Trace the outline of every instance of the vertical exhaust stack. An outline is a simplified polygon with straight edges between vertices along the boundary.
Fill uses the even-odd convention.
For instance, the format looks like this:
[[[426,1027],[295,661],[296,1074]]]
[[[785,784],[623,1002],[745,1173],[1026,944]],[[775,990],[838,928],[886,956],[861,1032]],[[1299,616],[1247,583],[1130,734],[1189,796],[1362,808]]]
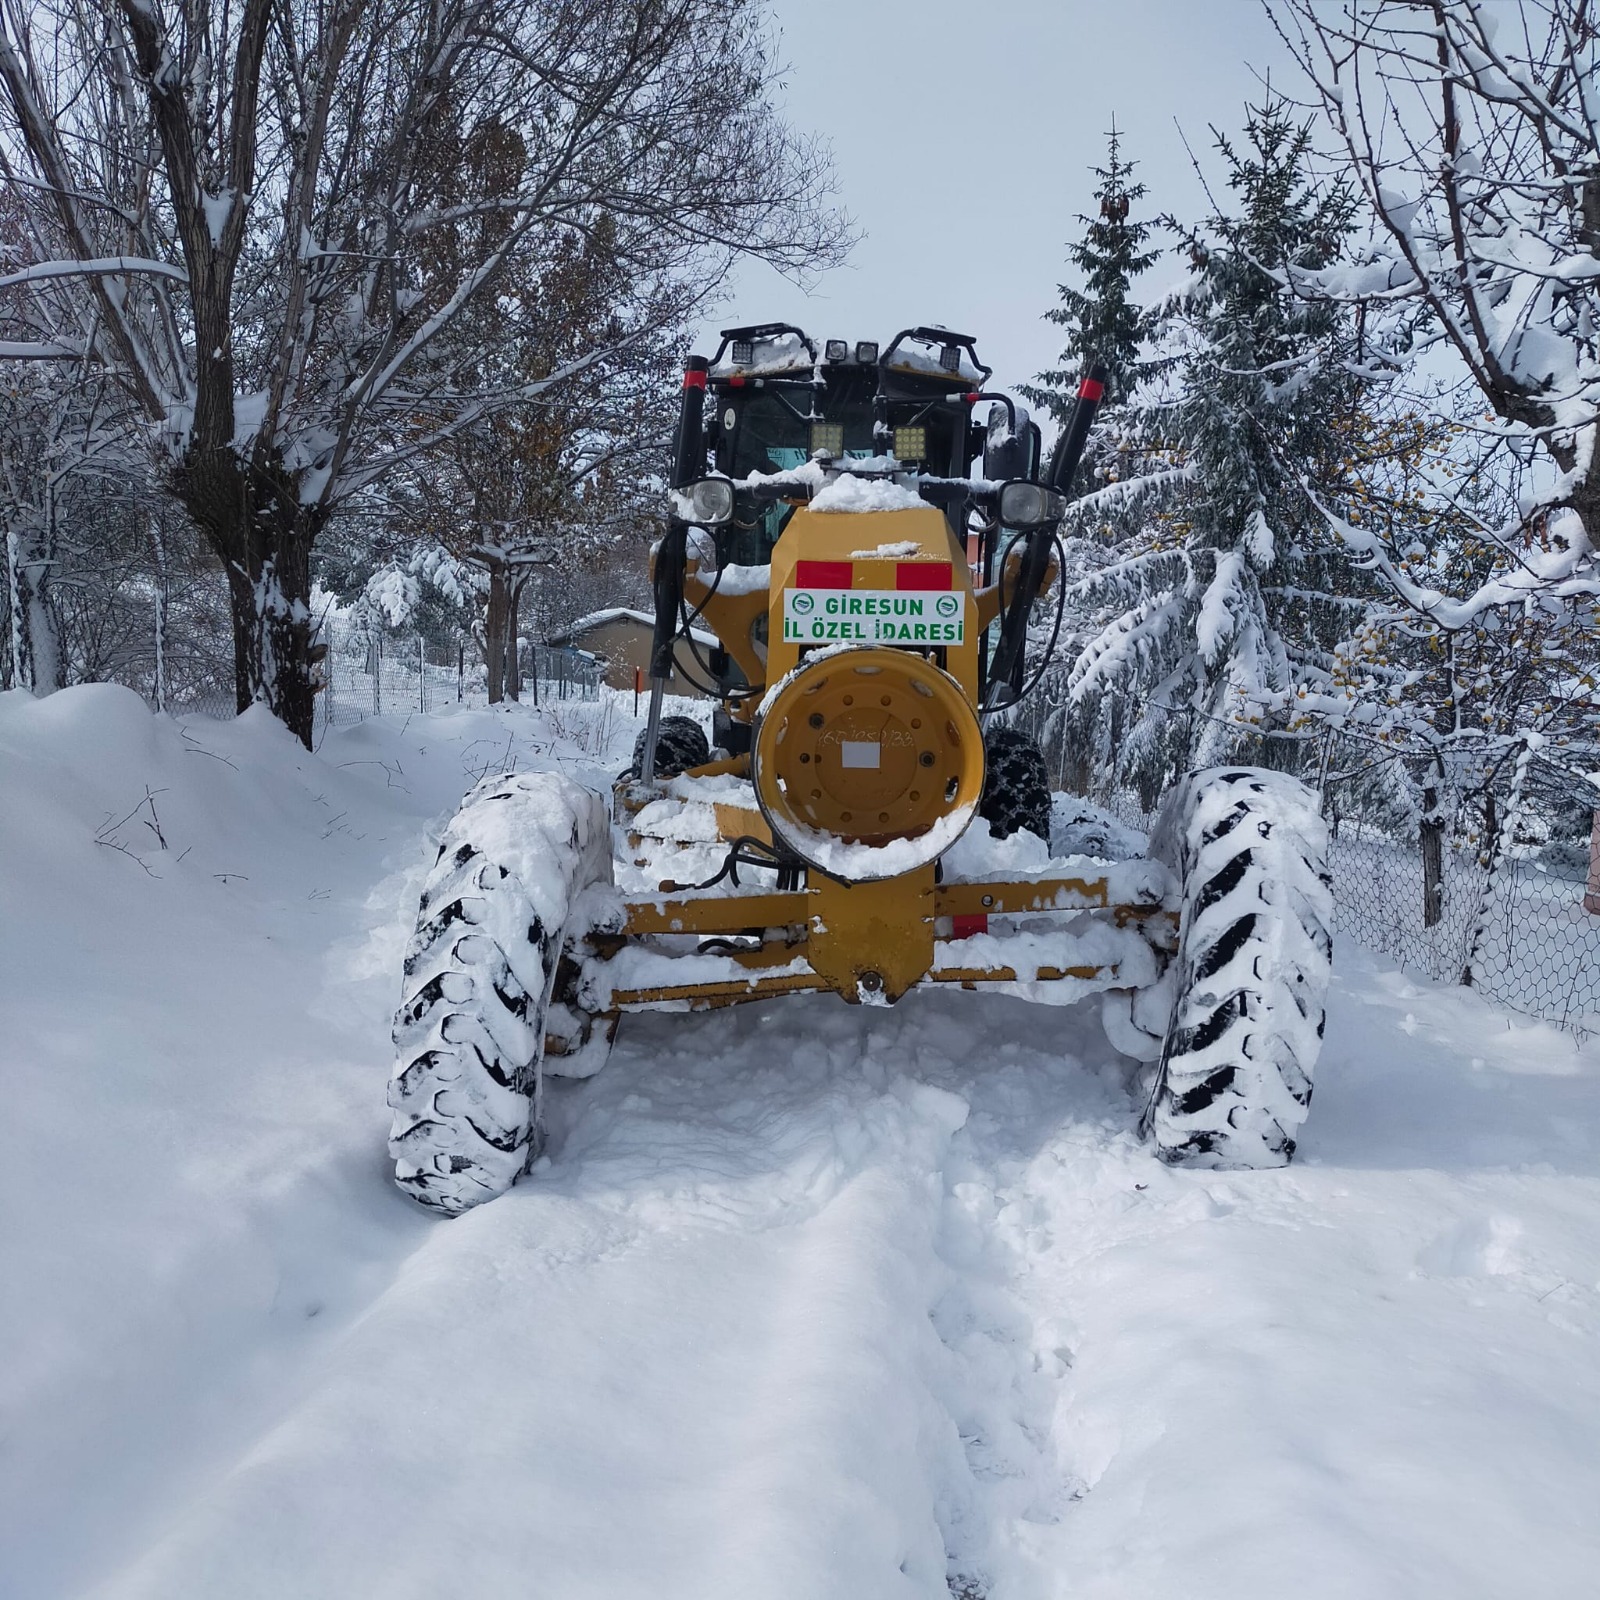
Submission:
[[[673,517],[656,552],[652,583],[655,606],[650,663],[651,690],[646,733],[640,761],[640,780],[653,782],[663,699],[674,666],[674,649],[682,604],[688,524]],[[672,488],[681,488],[703,476],[705,461],[704,408],[709,362],[704,356],[690,355],[685,365],[676,435]]]
[[[672,487],[680,488],[702,476],[704,471],[704,403],[707,387],[708,358],[692,355],[687,358],[680,398],[680,413],[678,421],[673,482]]]
[[[1013,703],[1022,690],[1029,614],[1048,570],[1050,547],[1056,533],[1054,527],[1036,529],[1024,539],[1018,582],[1004,613],[990,674],[985,709],[995,711]],[[1096,359],[1080,381],[1072,415],[1053,449],[1046,483],[1066,496],[1080,463],[1095,416],[1103,397],[1109,369]],[[1011,700],[1001,698],[1009,690]]]
[[[1109,373],[1105,363],[1093,359],[1087,372],[1080,380],[1072,415],[1054,447],[1047,482],[1062,494],[1068,494],[1086,445],[1089,432],[1103,398]]]

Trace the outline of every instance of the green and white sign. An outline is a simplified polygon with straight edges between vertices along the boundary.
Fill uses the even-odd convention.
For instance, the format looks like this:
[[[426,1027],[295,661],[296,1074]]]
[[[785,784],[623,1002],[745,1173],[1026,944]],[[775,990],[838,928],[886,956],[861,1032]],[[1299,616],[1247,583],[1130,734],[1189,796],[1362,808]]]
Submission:
[[[803,644],[846,642],[883,645],[942,647],[965,643],[966,591],[932,591],[848,590],[793,588],[784,591],[783,640]]]

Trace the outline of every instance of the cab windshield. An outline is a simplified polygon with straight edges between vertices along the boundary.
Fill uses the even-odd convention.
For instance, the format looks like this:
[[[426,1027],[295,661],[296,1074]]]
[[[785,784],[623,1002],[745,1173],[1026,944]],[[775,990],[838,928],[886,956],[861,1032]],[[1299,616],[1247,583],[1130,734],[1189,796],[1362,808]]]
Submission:
[[[729,475],[737,479],[753,474],[793,470],[808,461],[816,450],[825,449],[837,459],[861,459],[874,455],[872,395],[870,389],[855,395],[833,393],[833,386],[816,398],[820,420],[808,420],[813,393],[797,385],[792,393],[783,394],[773,387],[754,392],[738,406]]]
[[[769,384],[740,394],[733,390],[720,396],[717,429],[717,468],[735,479],[791,471],[807,463],[818,450],[826,450],[836,459],[864,459],[876,454],[873,435],[875,374],[870,368],[829,374],[826,389],[816,390],[808,383]],[[753,565],[765,564],[794,507],[781,503],[761,503],[740,494],[733,522],[718,535],[721,560]]]

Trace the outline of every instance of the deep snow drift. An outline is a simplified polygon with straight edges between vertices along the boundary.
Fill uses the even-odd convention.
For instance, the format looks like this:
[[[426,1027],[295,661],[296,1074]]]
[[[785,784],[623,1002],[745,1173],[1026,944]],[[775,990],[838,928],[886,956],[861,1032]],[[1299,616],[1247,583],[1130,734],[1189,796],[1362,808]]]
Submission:
[[[1060,1011],[996,996],[916,995],[887,1013],[812,997],[705,1015],[626,1018],[611,1063],[594,1080],[551,1085],[551,1153],[512,1194],[453,1223],[423,1215],[391,1187],[385,1156],[389,1015],[428,849],[424,838],[484,770],[554,762],[604,778],[624,761],[635,725],[615,703],[383,720],[332,734],[312,757],[266,717],[176,724],[104,686],[0,699],[0,1064],[11,1154],[0,1269],[0,1586],[4,1596],[299,1600],[458,1595],[576,1600],[992,1596],[1213,1600],[1592,1597],[1600,1561],[1600,1051],[1340,951],[1317,1097],[1294,1168],[1245,1176],[1168,1171],[1136,1141],[1123,1061],[1105,1044],[1092,1006]]]

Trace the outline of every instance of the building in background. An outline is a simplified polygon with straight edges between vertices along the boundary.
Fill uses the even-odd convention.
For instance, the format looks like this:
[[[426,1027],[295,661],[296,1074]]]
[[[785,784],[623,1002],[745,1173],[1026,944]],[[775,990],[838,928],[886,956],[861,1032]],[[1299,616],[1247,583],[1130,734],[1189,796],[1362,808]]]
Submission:
[[[604,682],[621,690],[635,687],[637,671],[641,681],[648,679],[653,617],[642,611],[625,608],[609,608],[584,616],[542,642],[549,647],[578,650],[602,660],[605,664]],[[711,680],[706,662],[718,644],[713,634],[700,629],[691,629],[693,644],[680,637],[675,644],[676,671],[672,691],[690,698],[707,698],[701,686]]]

